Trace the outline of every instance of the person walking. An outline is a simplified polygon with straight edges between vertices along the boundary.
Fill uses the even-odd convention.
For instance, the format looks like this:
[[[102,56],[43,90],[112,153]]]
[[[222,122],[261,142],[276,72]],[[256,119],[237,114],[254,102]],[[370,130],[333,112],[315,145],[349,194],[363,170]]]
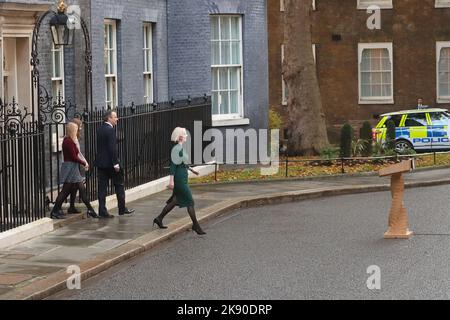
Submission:
[[[193,224],[192,229],[194,231],[199,235],[205,235],[206,233],[202,229],[197,221],[192,194],[188,185],[188,169],[198,176],[198,172],[194,171],[186,164],[188,160],[188,156],[183,147],[183,143],[186,142],[188,136],[185,128],[178,127],[173,131],[171,139],[176,145],[172,148],[170,166],[170,180],[169,189],[173,190],[173,194],[167,202],[165,207],[157,218],[154,219],[153,223],[157,225],[160,229],[167,229],[167,227],[163,225],[163,220],[165,216],[177,206],[181,208],[186,208]]]
[[[76,124],[78,128],[77,135],[77,139],[76,144],[79,151],[78,157],[83,161],[85,161],[89,167],[89,164],[84,156],[81,152],[80,142],[81,136],[81,132],[83,128],[83,123],[79,118],[75,118],[70,121]],[[68,210],[68,214],[79,214],[81,213],[75,206],[76,197],[78,192],[78,185],[75,185],[70,195],[70,206]]]
[[[104,122],[97,132],[97,152],[95,164],[98,169],[98,188],[99,216],[102,218],[114,218],[114,216],[109,214],[106,207],[106,202],[107,190],[110,180],[112,180],[115,187],[115,191],[118,203],[119,213],[120,216],[127,215],[134,213],[134,210],[130,210],[126,208],[125,203],[124,173],[118,157],[117,142],[116,132],[114,128],[117,125],[118,121],[117,113],[113,111],[107,111],[104,117]]]
[[[66,127],[66,131],[67,133],[63,141],[62,147],[64,159],[64,161],[61,166],[60,177],[60,183],[64,185],[57,198],[54,206],[50,215],[52,219],[64,219],[65,217],[61,209],[63,203],[75,188],[79,190],[81,199],[88,209],[87,215],[93,218],[98,218],[98,216],[93,208],[87,198],[86,189],[84,185],[84,180],[80,173],[79,167],[80,163],[88,172],[89,166],[86,161],[81,160],[79,157],[79,150],[77,146],[77,137],[78,127],[74,122],[69,122]]]

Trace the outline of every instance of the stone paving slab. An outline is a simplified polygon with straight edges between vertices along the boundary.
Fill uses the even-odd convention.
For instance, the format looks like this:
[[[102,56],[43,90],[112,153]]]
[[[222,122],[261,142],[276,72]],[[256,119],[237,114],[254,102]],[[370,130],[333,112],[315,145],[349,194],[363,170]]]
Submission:
[[[16,274],[11,273],[7,273],[5,274],[1,274],[0,277],[0,285],[3,286],[12,286],[17,285],[27,280],[29,280],[34,277],[32,275]]]
[[[11,288],[4,286],[6,287],[0,286],[0,296],[7,293],[11,291]]]
[[[28,254],[11,254],[1,257],[2,259],[13,260],[27,260],[33,257],[34,257],[34,255]]]
[[[129,204],[130,208],[136,209],[136,214],[108,220],[99,220],[87,219],[71,223],[55,231],[4,250],[0,251],[0,278],[9,285],[0,285],[0,299],[7,298],[45,297],[45,286],[51,287],[53,291],[64,286],[65,268],[71,265],[78,264],[83,266],[87,276],[105,270],[114,264],[146,250],[188,229],[190,220],[185,209],[176,209],[165,219],[165,223],[169,226],[169,230],[160,230],[153,227],[153,220],[164,206],[171,193],[167,190]],[[236,208],[305,199],[312,196],[317,197],[349,192],[361,192],[387,190],[390,178],[380,178],[376,176],[360,175],[362,176],[344,176],[313,180],[309,179],[239,183],[230,183],[192,186],[198,216],[199,220],[210,219]],[[404,176],[408,183],[450,183],[450,169],[438,169]],[[117,215],[117,208],[110,213]],[[34,290],[39,290],[39,293],[33,296]],[[9,259],[4,257],[14,257]]]

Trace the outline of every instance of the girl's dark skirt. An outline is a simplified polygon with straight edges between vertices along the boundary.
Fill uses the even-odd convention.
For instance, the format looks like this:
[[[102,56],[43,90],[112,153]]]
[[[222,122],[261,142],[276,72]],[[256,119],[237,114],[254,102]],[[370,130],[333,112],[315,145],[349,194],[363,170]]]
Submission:
[[[68,183],[79,183],[84,181],[84,179],[81,175],[79,167],[79,164],[74,162],[63,162],[61,166],[60,177],[60,182],[61,184]]]

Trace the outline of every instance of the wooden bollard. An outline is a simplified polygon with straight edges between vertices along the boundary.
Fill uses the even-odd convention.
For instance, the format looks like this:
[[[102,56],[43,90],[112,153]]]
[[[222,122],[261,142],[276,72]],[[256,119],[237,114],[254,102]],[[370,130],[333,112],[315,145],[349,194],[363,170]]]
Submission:
[[[402,174],[414,170],[415,165],[413,159],[410,159],[383,169],[379,171],[379,177],[391,176],[391,188],[392,202],[389,215],[389,229],[384,235],[384,239],[408,239],[412,237],[413,233],[408,228],[408,215],[404,203],[404,180]]]

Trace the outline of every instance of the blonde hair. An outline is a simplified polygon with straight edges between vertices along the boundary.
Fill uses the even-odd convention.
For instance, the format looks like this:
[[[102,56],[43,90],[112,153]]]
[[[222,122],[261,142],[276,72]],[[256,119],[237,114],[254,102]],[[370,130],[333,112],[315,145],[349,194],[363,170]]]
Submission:
[[[179,142],[179,138],[182,136],[187,136],[187,133],[185,128],[178,127],[176,128],[175,128],[171,136],[171,141],[175,142]]]
[[[78,139],[77,137],[78,129],[78,125],[73,122],[69,122],[66,126],[66,136],[70,137],[75,143]]]
[[[77,135],[77,137],[80,141],[81,135],[81,130],[80,130],[82,126],[83,123],[82,122],[79,118],[74,118],[70,121],[76,124],[78,128]]]

